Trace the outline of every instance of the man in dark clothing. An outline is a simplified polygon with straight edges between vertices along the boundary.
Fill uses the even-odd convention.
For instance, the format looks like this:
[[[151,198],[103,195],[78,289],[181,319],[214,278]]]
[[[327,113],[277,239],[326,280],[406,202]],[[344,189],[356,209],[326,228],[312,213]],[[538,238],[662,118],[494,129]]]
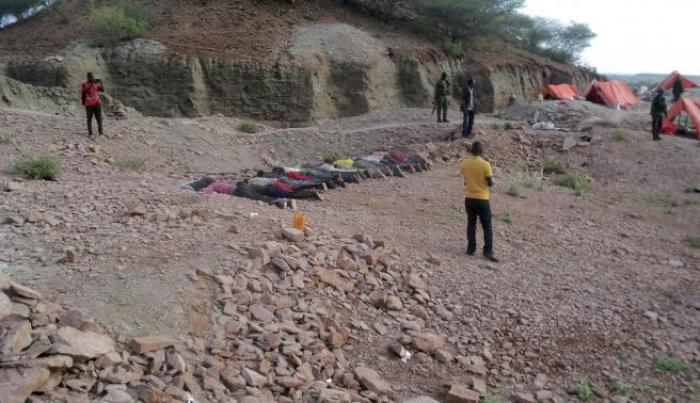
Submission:
[[[438,123],[444,122],[448,123],[447,116],[447,110],[449,90],[449,82],[447,79],[447,73],[443,72],[441,78],[438,82],[435,87],[435,97],[434,101],[437,112],[437,118]]]
[[[681,97],[684,91],[683,83],[682,79],[679,75],[674,82],[673,85],[672,89],[673,97],[673,102],[677,102]]]
[[[462,136],[467,137],[471,136],[474,124],[474,120],[476,112],[475,89],[474,80],[470,79],[463,92],[462,99],[463,125]]]
[[[663,118],[667,116],[667,106],[665,98],[663,89],[659,88],[656,93],[652,101],[651,109],[652,123],[652,133],[654,141],[661,141],[660,134],[659,136],[662,126]]]
[[[93,137],[92,123],[93,115],[97,121],[99,136],[103,135],[102,110],[101,105],[100,92],[104,92],[104,87],[100,79],[95,79],[93,73],[89,72],[87,75],[87,80],[81,84],[81,103],[85,106],[86,110],[88,131],[88,136]]]
[[[464,179],[465,207],[468,216],[467,233],[467,254],[470,256],[474,255],[476,248],[476,226],[477,218],[481,223],[484,234],[484,243],[483,252],[485,257],[492,262],[499,262],[494,254],[493,245],[492,219],[490,205],[490,188],[494,186],[492,170],[490,163],[481,157],[482,153],[481,143],[477,141],[472,146],[471,150],[473,157],[464,160],[460,166],[460,173]]]

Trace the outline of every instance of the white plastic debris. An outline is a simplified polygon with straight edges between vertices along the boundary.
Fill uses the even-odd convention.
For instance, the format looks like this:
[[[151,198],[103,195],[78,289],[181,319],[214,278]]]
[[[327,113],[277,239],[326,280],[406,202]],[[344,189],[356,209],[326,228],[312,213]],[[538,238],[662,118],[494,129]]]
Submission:
[[[406,351],[402,358],[401,359],[404,363],[408,362],[412,357],[413,355],[410,351],[406,350]]]
[[[250,218],[254,218],[258,216],[259,214],[256,212],[251,212],[249,215]]]
[[[187,396],[187,399],[186,403],[197,403],[197,402],[189,393]]]
[[[551,130],[555,130],[556,128],[553,122],[538,122],[532,125],[533,129],[538,130],[546,130],[544,131]]]

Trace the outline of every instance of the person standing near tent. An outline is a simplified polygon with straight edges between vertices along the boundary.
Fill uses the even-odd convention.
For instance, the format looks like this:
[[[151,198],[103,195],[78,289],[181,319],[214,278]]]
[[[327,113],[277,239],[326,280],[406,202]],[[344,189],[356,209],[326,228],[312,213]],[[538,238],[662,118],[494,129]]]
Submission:
[[[467,85],[464,89],[462,99],[463,124],[462,137],[467,137],[471,136],[474,124],[476,111],[475,92],[475,84],[473,79],[469,79]]]
[[[434,108],[437,112],[437,119],[438,123],[444,122],[447,123],[447,111],[449,88],[450,83],[447,79],[447,73],[443,72],[440,79],[437,83],[435,87],[434,102]]]
[[[460,171],[464,181],[465,207],[468,218],[467,229],[467,255],[473,256],[476,251],[476,223],[478,219],[481,223],[484,234],[484,243],[483,252],[485,257],[492,262],[499,262],[494,255],[493,244],[492,219],[490,205],[490,192],[489,188],[493,186],[493,175],[490,163],[482,158],[482,144],[476,140],[471,147],[472,157],[464,160],[460,166]]]
[[[88,137],[93,137],[92,123],[93,117],[96,119],[98,126],[98,133],[101,137],[103,134],[102,109],[101,104],[100,92],[104,92],[104,87],[100,79],[95,79],[94,74],[90,71],[87,75],[87,80],[81,84],[81,103],[86,108],[88,135]]]
[[[682,79],[680,75],[676,78],[676,79],[673,84],[672,90],[673,98],[673,102],[677,102],[681,97],[684,92],[683,80]]]
[[[652,102],[651,108],[652,124],[652,133],[654,141],[661,141],[660,135],[663,119],[665,117],[667,117],[667,106],[666,101],[664,95],[664,89],[658,88]]]

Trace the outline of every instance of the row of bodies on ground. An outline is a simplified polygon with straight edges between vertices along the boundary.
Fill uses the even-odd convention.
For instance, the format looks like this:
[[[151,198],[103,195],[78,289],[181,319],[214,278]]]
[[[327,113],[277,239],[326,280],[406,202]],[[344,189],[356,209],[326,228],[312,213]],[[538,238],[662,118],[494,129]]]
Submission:
[[[430,169],[431,164],[427,157],[416,154],[409,155],[399,152],[375,152],[371,154],[352,158],[332,159],[304,164],[299,167],[275,167],[270,172],[258,171],[255,177],[238,181],[235,185],[206,176],[181,184],[182,188],[206,194],[226,194],[260,201],[283,208],[289,207],[295,208],[294,199],[311,199],[322,200],[322,192],[339,187],[346,187],[347,183],[356,183],[368,179],[381,179],[391,176],[406,177],[406,172],[415,173]]]

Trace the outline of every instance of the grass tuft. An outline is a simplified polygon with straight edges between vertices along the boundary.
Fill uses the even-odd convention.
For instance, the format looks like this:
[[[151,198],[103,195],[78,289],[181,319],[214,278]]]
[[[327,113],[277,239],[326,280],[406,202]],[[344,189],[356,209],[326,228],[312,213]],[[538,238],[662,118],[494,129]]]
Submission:
[[[15,164],[15,170],[30,179],[45,180],[54,180],[60,172],[60,163],[57,157],[50,155],[43,155],[38,157],[21,160]]]
[[[572,190],[576,196],[580,196],[590,190],[590,185],[587,177],[583,175],[575,174],[566,174],[556,179],[554,182],[556,185],[568,188]]]
[[[589,385],[584,381],[577,381],[575,387],[576,394],[580,400],[585,401],[589,401],[593,400],[595,396]]]
[[[511,213],[510,212],[506,212],[503,216],[502,219],[505,223],[510,224],[514,223],[513,222],[513,217]]]
[[[256,123],[252,121],[248,120],[243,120],[245,121],[242,121],[239,128],[241,132],[248,133],[255,133],[258,131],[258,127]]]
[[[501,130],[502,127],[501,126],[498,122],[493,122],[490,124],[490,128],[495,131]]]
[[[618,130],[613,133],[613,140],[619,142],[627,141],[626,140],[626,136],[624,132]]]
[[[691,371],[693,367],[685,361],[681,359],[665,355],[661,355],[656,358],[655,364],[657,369],[667,372],[675,374]]]
[[[146,160],[139,158],[135,158],[131,159],[117,160],[111,164],[120,169],[125,170],[136,172],[143,172],[145,168],[146,164]]]
[[[688,240],[689,245],[693,248],[700,249],[700,237],[690,237]]]
[[[517,186],[518,185],[512,184],[510,184],[509,188],[508,188],[506,193],[510,196],[515,197],[519,197],[520,195],[520,191]]]
[[[567,173],[567,171],[563,164],[559,161],[553,160],[545,160],[543,163],[543,173],[547,175],[556,174],[563,174]]]
[[[377,357],[371,354],[363,354],[361,357],[361,361],[366,365],[372,367],[370,366],[375,366],[377,363]]]
[[[496,393],[490,393],[485,396],[481,402],[482,403],[501,403],[502,399],[500,395]]]
[[[630,390],[630,386],[627,384],[622,380],[617,380],[614,385],[614,390],[615,394],[622,396],[624,396],[628,394]]]
[[[532,178],[528,178],[523,181],[523,186],[528,189],[533,189],[535,186],[535,182]]]
[[[0,145],[6,145],[11,144],[11,142],[9,138],[6,138],[2,136],[0,136]]]

